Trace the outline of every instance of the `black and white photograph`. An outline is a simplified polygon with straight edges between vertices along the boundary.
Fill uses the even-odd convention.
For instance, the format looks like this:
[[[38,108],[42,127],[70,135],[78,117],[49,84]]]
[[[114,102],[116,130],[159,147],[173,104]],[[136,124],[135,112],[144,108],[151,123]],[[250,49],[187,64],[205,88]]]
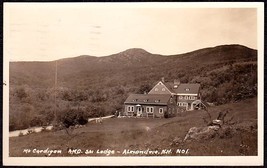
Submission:
[[[3,121],[3,156],[5,165],[177,165],[263,165],[263,16],[263,3],[177,3],[128,3],[4,3],[4,65],[3,90],[4,94]]]

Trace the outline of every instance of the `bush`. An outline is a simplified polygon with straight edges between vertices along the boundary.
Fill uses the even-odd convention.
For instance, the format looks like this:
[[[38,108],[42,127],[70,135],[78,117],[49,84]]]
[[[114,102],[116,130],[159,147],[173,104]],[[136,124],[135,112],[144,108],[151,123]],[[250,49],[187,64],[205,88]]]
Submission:
[[[105,116],[106,114],[106,110],[100,105],[90,104],[92,105],[88,105],[86,108],[87,113],[88,117],[98,117]]]
[[[82,125],[86,124],[88,122],[87,118],[89,117],[87,115],[83,110],[79,109],[65,109],[67,110],[63,110],[58,116],[57,121],[59,123],[63,123],[63,125],[67,128],[69,128],[71,126],[78,125],[76,124]]]
[[[28,95],[25,90],[25,88],[21,87],[17,89],[16,94],[19,99],[22,100],[23,98],[27,98],[28,96]]]
[[[139,88],[138,93],[140,94],[144,94],[145,92],[148,93],[152,88],[151,84],[142,84]]]
[[[10,116],[9,125],[9,131],[13,131],[16,130],[17,124],[15,118],[15,116]]]
[[[164,114],[164,118],[169,118],[170,117],[168,113],[168,112],[165,111]]]
[[[23,136],[23,133],[21,132],[20,131],[18,136],[20,136],[18,137]]]
[[[34,116],[32,120],[30,121],[30,125],[31,127],[36,126],[42,126],[43,124],[43,118],[42,120],[41,116]]]

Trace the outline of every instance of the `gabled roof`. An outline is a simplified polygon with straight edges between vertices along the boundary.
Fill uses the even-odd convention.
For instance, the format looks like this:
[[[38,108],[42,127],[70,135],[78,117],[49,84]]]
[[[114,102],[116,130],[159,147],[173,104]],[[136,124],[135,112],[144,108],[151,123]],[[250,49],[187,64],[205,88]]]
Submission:
[[[193,84],[189,83],[179,84],[176,89],[174,86],[174,83],[168,82],[170,83],[164,83],[166,87],[168,87],[169,90],[173,93],[175,93],[179,95],[180,94],[197,94],[199,93],[200,85],[201,84]]]
[[[173,92],[170,90],[169,89],[165,84],[164,82],[160,81],[147,93],[150,94],[170,94]],[[157,93],[154,92],[156,91],[154,91],[156,87],[162,87],[166,88],[166,91],[160,91],[162,90],[157,91]]]
[[[167,105],[168,102],[171,97],[171,95],[167,94],[133,94],[129,95],[129,96],[124,103],[127,104],[143,104],[160,105]]]

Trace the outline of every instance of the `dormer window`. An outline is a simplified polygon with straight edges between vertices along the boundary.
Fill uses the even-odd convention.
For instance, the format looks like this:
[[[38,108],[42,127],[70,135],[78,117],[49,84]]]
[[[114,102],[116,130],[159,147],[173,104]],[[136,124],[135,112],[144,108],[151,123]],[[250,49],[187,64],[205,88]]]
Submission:
[[[133,99],[133,102],[135,102],[139,99]]]
[[[155,91],[158,91],[158,88],[155,88]]]
[[[159,103],[161,101],[159,100],[155,100],[156,103]]]
[[[145,99],[144,102],[148,102],[148,99]]]
[[[190,89],[188,88],[184,89],[187,91],[190,91]]]

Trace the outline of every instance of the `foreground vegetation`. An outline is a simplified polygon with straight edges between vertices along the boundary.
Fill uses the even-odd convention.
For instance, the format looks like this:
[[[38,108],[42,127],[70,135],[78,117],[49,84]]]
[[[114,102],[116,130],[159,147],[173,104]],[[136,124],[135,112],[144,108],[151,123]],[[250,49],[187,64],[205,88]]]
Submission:
[[[229,110],[229,114],[226,116],[226,120],[231,121],[228,126],[238,128],[236,132],[224,132],[213,137],[206,138],[199,141],[190,141],[182,142],[190,127],[199,127],[206,126],[204,120],[207,116],[208,112],[202,110],[183,113],[181,116],[166,119],[128,118],[113,118],[104,120],[102,124],[91,122],[86,124],[86,127],[75,129],[68,129],[68,134],[65,129],[57,131],[35,133],[24,136],[10,138],[10,156],[47,156],[47,154],[23,153],[23,149],[32,149],[44,150],[48,148],[52,150],[62,149],[62,154],[53,154],[50,156],[108,156],[104,153],[98,154],[69,154],[68,150],[80,149],[84,151],[88,149],[96,151],[99,150],[113,150],[123,152],[124,149],[137,150],[154,150],[171,149],[174,151],[178,149],[189,149],[189,153],[185,154],[191,156],[210,155],[212,156],[217,155],[224,156],[257,155],[257,99],[253,98],[237,103],[231,103],[219,106],[210,107],[208,111],[212,118],[215,119],[220,111]],[[116,152],[110,156],[126,156]],[[186,155],[173,153],[169,155]]]

